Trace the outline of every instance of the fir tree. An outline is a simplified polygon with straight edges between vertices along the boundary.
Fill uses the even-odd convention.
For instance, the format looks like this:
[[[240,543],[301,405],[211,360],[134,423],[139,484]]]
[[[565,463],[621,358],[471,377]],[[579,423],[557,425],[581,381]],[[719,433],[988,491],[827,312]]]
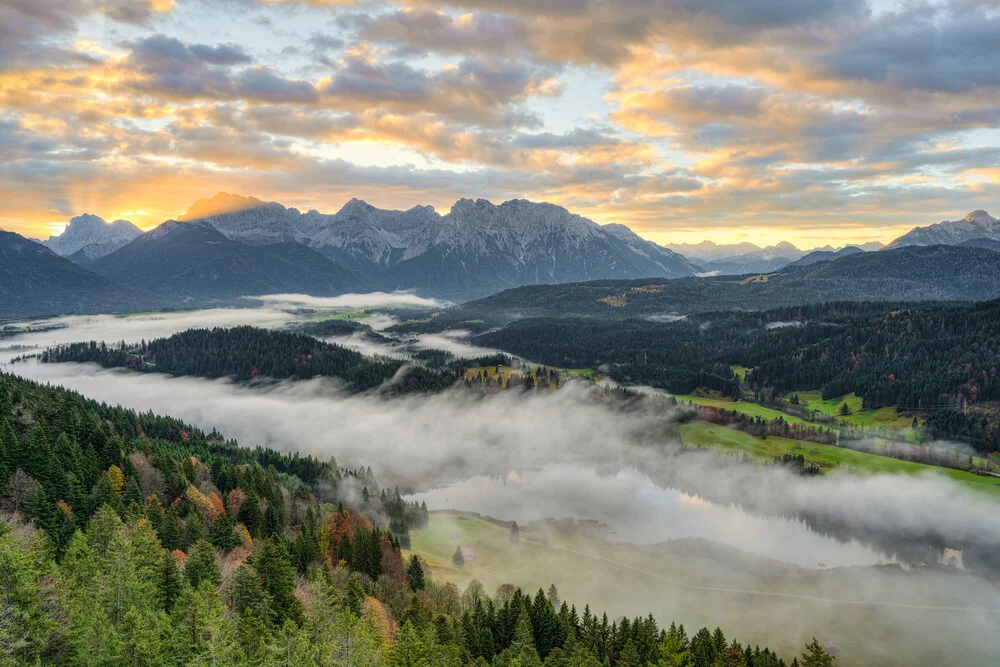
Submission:
[[[407,568],[407,576],[411,589],[415,591],[425,590],[425,585],[424,571],[419,559],[416,554],[411,554]]]
[[[465,558],[460,545],[459,544],[453,554],[452,559],[453,564],[457,567],[463,567],[465,563]]]
[[[222,579],[220,569],[218,555],[214,546],[205,540],[199,540],[192,548],[185,563],[184,574],[189,584],[194,588],[198,588],[202,582],[207,582],[214,586],[218,586]]]
[[[814,636],[812,641],[806,646],[799,663],[802,667],[831,667],[835,660],[835,656],[830,655],[819,643]]]

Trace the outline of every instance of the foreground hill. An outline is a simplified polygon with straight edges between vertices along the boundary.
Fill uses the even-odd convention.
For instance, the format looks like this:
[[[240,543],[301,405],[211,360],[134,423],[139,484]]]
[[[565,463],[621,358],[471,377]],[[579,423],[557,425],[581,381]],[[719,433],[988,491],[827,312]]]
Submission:
[[[122,248],[92,264],[93,271],[118,282],[177,297],[190,301],[223,300],[249,295],[296,292],[324,296],[371,289],[368,281],[361,276],[335,264],[313,250],[294,242],[255,246],[231,240],[208,224],[169,221]]]
[[[641,317],[667,317],[671,315],[724,310],[756,310],[831,301],[985,300],[1000,297],[1000,253],[978,248],[933,246],[903,248],[889,251],[856,253],[834,260],[787,268],[775,273],[733,277],[725,276],[671,280],[600,281],[583,283],[526,287],[510,290],[465,305],[418,326],[429,329],[483,320],[482,328],[524,317],[545,316],[581,316],[614,319]]]
[[[42,245],[10,232],[0,231],[0,320],[64,314],[125,312],[169,305],[170,300],[164,297],[152,297],[122,286],[86,270]]]

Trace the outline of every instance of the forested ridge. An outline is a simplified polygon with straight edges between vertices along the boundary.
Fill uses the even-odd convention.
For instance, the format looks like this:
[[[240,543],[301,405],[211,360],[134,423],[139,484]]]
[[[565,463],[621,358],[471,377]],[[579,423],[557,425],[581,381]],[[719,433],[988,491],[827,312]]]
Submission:
[[[732,641],[720,629],[687,633],[682,626],[660,627],[652,617],[614,620],[559,601],[555,587],[531,596],[505,585],[491,598],[476,581],[465,591],[432,580],[416,556],[404,561],[400,547],[410,529],[426,521],[426,508],[405,502],[396,491],[380,490],[369,469],[347,470],[328,462],[261,449],[245,449],[172,419],[99,404],[74,393],[0,373],[0,663],[16,665],[480,665],[613,666],[655,665],[776,667],[787,664],[770,651]],[[815,641],[804,651],[802,665],[829,665],[832,659]],[[338,501],[346,489],[361,487],[361,501],[351,506]]]
[[[612,280],[520,287],[467,303],[426,320],[401,324],[397,329],[415,331],[437,331],[452,326],[482,331],[523,318],[550,317],[581,317],[616,320],[718,311],[761,311],[776,308],[837,301],[975,301],[1000,298],[1000,253],[978,248],[964,248],[949,246],[912,246],[892,250],[860,253],[803,266],[791,266],[769,274],[740,276],[712,276],[672,279]]]
[[[306,379],[318,376],[340,377],[357,389],[373,388],[390,379],[404,363],[398,360],[383,358],[368,358],[356,351],[300,334],[247,326],[230,328],[192,329],[163,338],[131,344],[121,343],[109,346],[102,342],[75,343],[47,350],[40,356],[44,362],[93,362],[105,367],[125,367],[140,371],[213,378],[226,377],[241,381],[264,377],[279,379]]]
[[[979,441],[982,452],[1000,449],[1000,432],[986,409],[990,402],[1000,401],[1000,301],[975,303],[932,303],[920,304],[836,303],[777,309],[758,313],[706,313],[667,323],[638,319],[617,322],[568,318],[524,319],[476,337],[477,343],[496,347],[538,362],[561,367],[606,367],[614,380],[646,384],[684,395],[703,385],[734,397],[744,392],[786,392],[821,389],[825,399],[853,392],[862,398],[864,409],[888,406],[932,413],[931,426],[939,436],[966,435]],[[751,368],[742,384],[731,371],[732,364]],[[954,408],[972,412],[951,417]]]

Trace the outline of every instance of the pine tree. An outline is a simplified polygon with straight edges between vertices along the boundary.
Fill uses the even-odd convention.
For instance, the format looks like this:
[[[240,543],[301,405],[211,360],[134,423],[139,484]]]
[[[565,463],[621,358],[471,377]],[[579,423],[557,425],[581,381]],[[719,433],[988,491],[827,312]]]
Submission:
[[[811,642],[805,646],[805,650],[801,656],[799,664],[803,667],[831,667],[835,661],[835,657],[827,652],[819,643],[814,636]]]
[[[253,614],[260,619],[266,619],[270,616],[268,596],[261,587],[260,578],[256,572],[246,565],[242,565],[234,571],[226,590],[226,600],[233,612],[241,616],[248,612]]]
[[[159,571],[158,582],[161,597],[164,609],[167,613],[171,612],[174,604],[180,594],[183,587],[184,581],[175,557],[170,552],[164,552],[162,558]]]
[[[518,543],[520,538],[519,534],[519,530],[518,526],[516,522],[512,522],[509,535],[509,541],[512,543]]]
[[[259,501],[256,494],[250,493],[246,497],[241,506],[238,513],[238,521],[246,527],[250,535],[255,538],[259,536],[263,521],[263,515],[261,511]]]
[[[260,578],[263,590],[270,596],[275,622],[279,625],[289,619],[298,622],[302,619],[302,605],[294,594],[296,584],[295,573],[290,556],[283,541],[274,536],[266,540],[251,562]]]
[[[163,519],[157,532],[159,538],[162,546],[169,551],[175,550],[181,548],[180,532],[177,515],[173,507],[168,507],[163,516]]]
[[[185,564],[184,574],[186,579],[193,588],[198,588],[202,582],[208,582],[213,586],[218,586],[222,580],[218,556],[214,546],[205,540],[199,540],[192,548]]]
[[[8,417],[0,416],[0,490],[6,486],[7,481],[13,473],[15,468],[14,455],[17,448],[17,439]]]
[[[463,567],[465,563],[465,558],[460,545],[457,546],[452,558],[453,564],[457,567]]]
[[[411,554],[407,568],[407,578],[410,584],[411,589],[415,591],[424,590],[426,585],[423,568],[416,554]]]
[[[235,523],[230,515],[225,514],[221,514],[213,521],[209,531],[208,540],[217,547],[226,551],[234,548],[242,542],[239,537],[235,532]]]

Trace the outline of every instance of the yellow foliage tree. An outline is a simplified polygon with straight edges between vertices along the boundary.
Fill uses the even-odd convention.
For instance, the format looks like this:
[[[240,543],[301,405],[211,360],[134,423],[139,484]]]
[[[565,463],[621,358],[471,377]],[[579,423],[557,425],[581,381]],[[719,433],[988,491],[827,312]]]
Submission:
[[[116,497],[121,496],[125,485],[125,476],[121,469],[117,465],[113,465],[108,469],[107,474],[111,483],[112,489]]]

